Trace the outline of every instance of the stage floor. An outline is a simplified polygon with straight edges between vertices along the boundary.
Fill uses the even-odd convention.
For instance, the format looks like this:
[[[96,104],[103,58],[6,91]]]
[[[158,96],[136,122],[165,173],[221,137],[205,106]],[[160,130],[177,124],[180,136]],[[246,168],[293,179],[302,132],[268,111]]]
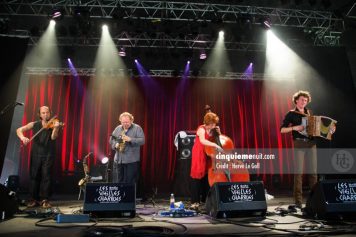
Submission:
[[[298,208],[296,212],[291,212],[288,208],[293,201],[291,197],[281,196],[277,196],[272,199],[267,201],[268,211],[266,217],[245,217],[225,219],[215,219],[205,214],[203,207],[200,211],[197,216],[176,218],[160,216],[158,212],[168,210],[168,200],[162,199],[151,200],[144,203],[138,200],[136,206],[136,217],[132,218],[110,218],[92,219],[87,223],[56,223],[55,218],[58,212],[65,214],[78,214],[82,212],[83,205],[83,201],[74,200],[77,197],[67,197],[57,197],[52,201],[53,209],[48,209],[38,208],[28,209],[25,207],[20,207],[22,213],[15,214],[13,218],[0,222],[0,236],[37,236],[59,236],[63,237],[82,236],[162,236],[170,235],[207,236],[211,235],[222,236],[229,236],[234,235],[240,236],[299,235],[316,235],[330,236],[334,235],[355,236],[356,232],[356,217],[354,221],[330,221],[310,219],[303,215],[302,211]],[[184,202],[186,206],[190,206],[188,202]]]

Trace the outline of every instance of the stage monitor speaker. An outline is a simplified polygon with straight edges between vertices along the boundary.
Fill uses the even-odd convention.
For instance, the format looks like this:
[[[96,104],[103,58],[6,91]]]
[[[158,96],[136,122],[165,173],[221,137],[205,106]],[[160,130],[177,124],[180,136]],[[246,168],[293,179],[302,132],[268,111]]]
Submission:
[[[179,159],[176,161],[175,170],[175,174],[173,182],[173,191],[176,197],[190,197],[191,195],[191,179],[190,175],[191,165],[191,159]]]
[[[191,159],[192,157],[192,148],[194,144],[195,136],[196,136],[194,132],[189,131],[185,131],[186,135],[187,136],[180,137],[182,136],[179,136],[178,143],[178,158],[181,159]]]
[[[173,185],[173,191],[177,197],[190,197],[191,180],[190,175],[191,164],[192,152],[192,148],[194,144],[195,136],[195,131],[186,131],[178,133],[178,146],[177,157],[176,161],[174,178]]]
[[[16,197],[16,193],[12,191],[6,187],[1,184],[0,185],[0,211],[1,217],[2,219],[6,219],[12,217],[18,210],[18,201]]]
[[[254,181],[252,182],[227,182],[215,183],[211,188],[208,194],[206,202],[206,210],[209,215],[215,218],[230,218],[248,216],[265,216],[267,211],[267,206],[264,189],[263,183],[259,181]]]
[[[86,183],[83,211],[84,214],[90,214],[96,217],[134,217],[136,213],[136,191],[135,184],[121,183]]]
[[[348,219],[354,217],[356,214],[356,180],[324,180],[317,183],[313,188],[307,200],[306,205],[305,212],[310,216],[319,218],[324,219]]]

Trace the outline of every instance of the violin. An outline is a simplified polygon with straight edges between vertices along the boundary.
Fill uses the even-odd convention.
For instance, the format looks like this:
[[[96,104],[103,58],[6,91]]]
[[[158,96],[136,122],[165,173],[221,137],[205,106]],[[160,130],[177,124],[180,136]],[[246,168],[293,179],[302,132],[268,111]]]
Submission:
[[[204,148],[205,152],[210,158],[208,164],[208,180],[211,187],[217,182],[250,182],[250,176],[247,168],[243,168],[239,169],[239,173],[232,173],[227,169],[219,173],[214,171],[213,163],[212,161],[213,157],[215,157],[218,152],[215,147],[205,146]],[[234,148],[234,144],[231,138],[223,134],[219,134],[215,128],[212,132],[212,137],[208,140],[219,145],[224,150],[231,150]],[[239,160],[235,162],[238,164],[244,164]],[[211,112],[209,105],[209,111],[206,112]],[[244,167],[243,165],[239,167]]]
[[[53,117],[48,121],[46,125],[45,125],[36,133],[30,138],[28,143],[26,144],[28,144],[37,136],[45,129],[53,129],[56,122],[59,122],[59,123],[61,128],[62,127],[65,126],[65,123],[60,122],[58,121],[60,120],[56,117],[58,116],[55,116]]]
[[[58,118],[54,117],[53,118],[49,120],[45,126],[42,126],[46,129],[52,129],[54,128],[54,124],[57,122],[59,122],[59,125],[61,127],[65,126],[65,123],[61,122],[60,123]]]

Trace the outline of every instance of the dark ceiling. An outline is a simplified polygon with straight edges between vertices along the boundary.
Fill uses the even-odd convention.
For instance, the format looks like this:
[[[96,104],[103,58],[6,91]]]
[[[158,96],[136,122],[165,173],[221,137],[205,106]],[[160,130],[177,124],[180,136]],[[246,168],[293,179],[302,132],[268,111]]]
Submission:
[[[49,2],[45,0],[3,0],[0,5],[0,34],[22,34],[32,37],[30,43],[36,44],[37,37],[47,28],[49,16],[56,10],[62,10],[62,21],[57,24],[57,36],[62,38],[58,44],[67,45],[80,44],[97,45],[101,32],[101,27],[103,23],[109,24],[112,37],[116,38],[118,42],[122,39],[130,39],[130,43],[139,38],[144,42],[150,42],[146,45],[142,45],[136,40],[136,44],[124,45],[131,47],[155,47],[151,41],[162,42],[170,47],[191,48],[197,46],[193,44],[197,37],[208,42],[205,48],[210,48],[215,40],[216,32],[222,28],[228,29],[227,37],[231,42],[231,50],[241,50],[251,49],[240,43],[259,43],[258,31],[254,30],[264,17],[269,17],[274,27],[282,26],[284,31],[295,31],[291,37],[297,38],[304,37],[303,32],[308,31],[315,35],[321,35],[321,39],[331,36],[329,31],[341,33],[349,27],[354,27],[356,19],[356,8],[347,16],[350,10],[355,5],[355,0],[256,0],[182,1],[108,0],[97,1],[87,0],[73,0]],[[315,43],[314,35],[309,43]],[[185,5],[180,3],[186,3],[191,5]],[[317,43],[323,45],[323,41]],[[193,9],[197,6],[198,10]]]

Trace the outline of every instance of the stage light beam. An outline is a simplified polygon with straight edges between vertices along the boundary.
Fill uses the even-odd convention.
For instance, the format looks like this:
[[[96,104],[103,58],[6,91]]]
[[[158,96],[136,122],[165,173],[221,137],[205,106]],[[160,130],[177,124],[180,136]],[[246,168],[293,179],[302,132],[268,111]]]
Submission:
[[[219,36],[216,41],[214,46],[209,54],[209,58],[207,59],[202,67],[203,71],[215,73],[217,75],[224,75],[226,72],[231,71],[231,67],[224,41],[224,31],[219,31]]]
[[[102,78],[106,78],[106,75],[104,75],[100,72],[106,73],[105,72],[121,69],[126,72],[127,70],[126,66],[121,58],[118,56],[119,54],[118,50],[110,34],[109,30],[108,25],[104,24],[102,26],[102,30],[101,37],[94,65],[97,70],[97,75]],[[127,76],[129,75],[124,75]]]
[[[57,40],[55,32],[56,26],[55,28],[56,23],[54,20],[50,20],[46,30],[41,36],[37,43],[28,55],[25,60],[25,65],[29,67],[52,67],[56,68],[61,66],[58,49]]]
[[[273,79],[280,80],[293,77],[298,70],[302,70],[303,60],[298,57],[287,45],[276,36],[274,32],[270,30],[271,31],[267,31],[267,36],[266,59],[266,64],[265,71],[268,75],[272,75]]]

